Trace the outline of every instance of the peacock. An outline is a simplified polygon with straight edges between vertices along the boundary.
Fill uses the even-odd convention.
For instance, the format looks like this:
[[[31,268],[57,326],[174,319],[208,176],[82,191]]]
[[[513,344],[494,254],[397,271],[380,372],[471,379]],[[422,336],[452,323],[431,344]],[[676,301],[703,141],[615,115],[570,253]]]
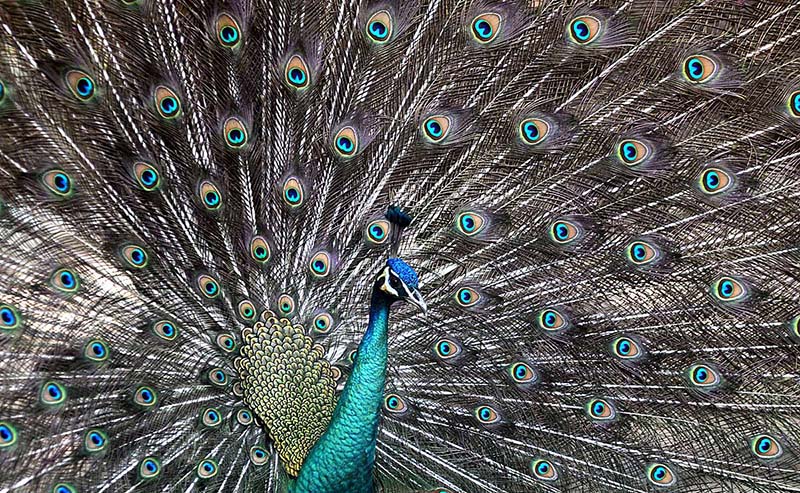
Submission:
[[[3,0],[0,4],[0,493],[231,492],[300,493],[761,492],[800,491],[800,3],[783,0]]]

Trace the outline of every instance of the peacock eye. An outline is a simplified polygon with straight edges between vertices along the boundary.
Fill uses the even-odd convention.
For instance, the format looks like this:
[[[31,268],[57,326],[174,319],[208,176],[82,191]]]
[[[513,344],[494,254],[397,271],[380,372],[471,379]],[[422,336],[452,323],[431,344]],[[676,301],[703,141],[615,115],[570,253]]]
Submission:
[[[235,339],[231,335],[227,334],[221,334],[216,337],[216,342],[219,347],[226,352],[231,352],[235,350],[236,346]]]
[[[744,298],[748,294],[745,286],[739,281],[731,277],[720,277],[712,286],[712,292],[717,299],[724,302],[736,301]]]
[[[214,408],[206,408],[201,414],[201,422],[203,426],[211,428],[216,428],[222,424],[222,417],[218,410]]]
[[[304,197],[304,191],[301,183],[297,178],[291,177],[285,181],[283,188],[283,199],[288,206],[292,208],[298,207],[303,203]]]
[[[566,220],[557,220],[551,224],[549,231],[550,237],[556,244],[568,244],[574,242],[582,233],[580,226],[573,222]]]
[[[469,287],[463,287],[458,289],[456,293],[455,298],[459,305],[463,307],[469,307],[473,306],[479,302],[481,298],[481,296],[476,290]]]
[[[763,459],[775,459],[781,456],[783,452],[783,450],[779,442],[771,436],[764,434],[755,437],[751,442],[751,450],[756,457]]]
[[[256,466],[260,466],[266,464],[269,458],[267,451],[263,447],[257,446],[253,446],[250,450],[249,454],[251,462]]]
[[[177,337],[178,331],[177,327],[173,322],[165,320],[161,320],[153,324],[152,328],[152,332],[157,336],[165,340],[172,341]]]
[[[147,409],[151,408],[156,405],[157,401],[157,396],[156,392],[153,388],[146,386],[141,386],[136,389],[134,395],[134,403],[143,408]]]
[[[239,409],[236,414],[236,418],[239,423],[244,426],[249,426],[253,421],[253,415],[249,410],[245,409]]]
[[[487,405],[483,405],[478,407],[474,411],[474,415],[477,420],[482,424],[489,425],[498,423],[501,419],[500,414],[492,407]]]
[[[722,169],[712,167],[704,170],[700,175],[698,179],[698,184],[701,191],[708,195],[715,195],[723,192],[729,189],[734,183],[734,179],[729,173]]]
[[[342,371],[339,367],[332,365],[331,368],[331,375],[334,381],[337,382],[341,379],[343,375]]]
[[[355,364],[358,354],[358,348],[354,348],[350,350],[349,350],[346,357],[347,361],[351,364]]]
[[[248,133],[245,125],[243,121],[236,117],[230,117],[224,123],[223,127],[225,142],[228,147],[234,149],[240,149],[246,145],[248,138]]]
[[[617,153],[620,160],[627,166],[635,166],[641,163],[648,158],[651,152],[649,146],[642,142],[641,141],[629,139],[621,142],[618,146]]]
[[[67,483],[57,483],[53,488],[52,493],[77,493],[75,487]]]
[[[373,221],[368,224],[365,233],[367,241],[375,245],[378,245],[386,243],[390,237],[391,225],[389,221],[384,219],[379,219]]]
[[[259,264],[264,264],[269,261],[271,254],[271,250],[265,238],[261,236],[255,236],[251,239],[250,246],[250,254],[252,259]]]
[[[47,381],[42,386],[39,393],[39,401],[44,405],[48,407],[56,407],[62,405],[66,401],[67,395],[66,389],[59,382],[53,381]]]
[[[313,329],[315,333],[322,334],[326,334],[330,331],[333,324],[333,320],[330,314],[324,312],[316,315],[313,320]]]
[[[42,176],[42,182],[49,192],[53,193],[57,198],[66,198],[71,196],[74,192],[72,180],[68,174],[62,170],[58,169],[54,169],[46,172]]]
[[[683,65],[683,75],[689,82],[699,84],[707,82],[716,75],[718,69],[718,65],[716,61],[709,57],[704,55],[694,55],[685,59]]]
[[[148,256],[144,249],[137,245],[129,245],[122,247],[121,254],[126,263],[132,268],[137,269],[141,269],[147,266],[149,261]]]
[[[161,183],[160,175],[157,169],[153,166],[144,162],[136,162],[133,166],[134,175],[140,187],[144,190],[149,192],[156,190],[160,187]]]
[[[173,119],[178,117],[181,112],[181,105],[180,100],[175,92],[171,89],[165,86],[157,86],[154,92],[154,100],[156,108],[160,116],[165,119]]]
[[[423,122],[422,127],[422,134],[429,142],[436,143],[440,142],[446,138],[449,132],[452,121],[449,117],[441,115],[427,117]]]
[[[626,254],[628,261],[636,265],[641,266],[653,263],[660,257],[660,250],[654,245],[645,241],[634,241],[627,246],[626,250]]]
[[[305,89],[309,86],[310,80],[308,68],[303,58],[299,55],[295,55],[290,58],[285,67],[284,78],[287,84],[292,88],[299,90]]]
[[[539,380],[539,376],[535,369],[525,362],[514,362],[506,368],[509,376],[516,384],[527,385],[535,383]]]
[[[21,319],[16,308],[10,305],[0,305],[0,329],[5,330],[13,330],[19,327],[21,323]]]
[[[4,101],[7,94],[6,86],[4,82],[0,79],[0,104]]]
[[[435,354],[440,360],[445,361],[452,360],[458,357],[462,352],[462,348],[460,344],[452,339],[443,338],[435,342],[434,349]]]
[[[359,143],[357,134],[354,128],[350,126],[345,126],[336,133],[333,138],[333,147],[339,156],[345,158],[352,158],[358,151],[358,147]]]
[[[226,373],[220,368],[213,368],[208,371],[208,379],[211,384],[218,386],[226,386],[228,382],[228,377]]]
[[[593,419],[597,421],[608,421],[614,419],[616,416],[616,410],[611,404],[611,403],[603,399],[592,399],[587,403],[586,408],[587,414]]]
[[[641,357],[643,353],[638,343],[630,337],[623,336],[615,339],[612,343],[612,351],[615,356],[625,360],[633,360]]]
[[[320,251],[312,257],[309,263],[309,268],[313,276],[320,278],[325,278],[330,274],[331,266],[331,259],[329,254],[324,251]]]
[[[286,294],[282,294],[278,299],[277,305],[280,313],[285,316],[291,313],[295,310],[295,301],[290,295]]]
[[[649,481],[654,485],[660,487],[666,487],[674,485],[676,481],[676,478],[670,467],[664,464],[659,463],[655,463],[648,466],[647,475]]]
[[[558,477],[558,473],[554,465],[550,461],[543,459],[535,459],[531,461],[531,470],[536,478],[545,481],[555,481]]]
[[[107,435],[101,429],[89,429],[84,436],[84,450],[89,454],[96,454],[103,451],[107,447],[108,441]]]
[[[232,16],[226,13],[222,13],[217,17],[216,24],[217,39],[222,46],[231,49],[238,47],[241,41],[241,31],[237,22]]]
[[[572,41],[580,45],[586,45],[596,40],[601,32],[601,24],[600,20],[592,16],[581,16],[572,20],[569,25],[569,34]]]
[[[502,18],[499,14],[490,12],[481,14],[475,17],[471,24],[471,31],[474,38],[479,44],[485,44],[490,42],[495,39],[500,32],[502,22]]]
[[[200,291],[205,297],[210,299],[214,299],[218,297],[220,293],[220,288],[218,283],[215,279],[208,275],[203,274],[197,277],[197,284]]]
[[[91,339],[84,345],[83,352],[83,357],[92,362],[98,363],[106,361],[109,356],[109,352],[107,344],[99,339]]]
[[[690,367],[687,371],[690,383],[694,386],[702,388],[709,388],[718,386],[721,381],[719,374],[713,369],[707,365],[703,364],[698,364]]]
[[[0,450],[5,448],[9,448],[16,444],[18,436],[16,428],[9,423],[4,421],[0,421]]]
[[[69,294],[75,293],[80,288],[80,281],[77,275],[71,270],[66,268],[62,268],[55,271],[50,278],[50,283],[52,287],[61,292]]]
[[[242,300],[237,306],[239,316],[246,321],[250,321],[255,320],[256,316],[256,310],[252,302],[248,300]]]
[[[138,473],[140,478],[145,480],[152,479],[156,478],[161,472],[161,464],[159,459],[155,457],[147,457],[141,461],[138,468]]]
[[[545,309],[539,312],[537,319],[539,327],[543,330],[550,332],[558,331],[564,329],[567,325],[567,318],[562,313],[555,309],[549,308],[551,309]]]
[[[92,77],[83,70],[69,70],[65,75],[65,79],[67,86],[72,94],[81,101],[88,101],[95,95],[96,89],[95,83]]]
[[[789,96],[788,102],[789,110],[791,115],[796,118],[800,118],[800,91],[795,91]]]
[[[211,182],[207,180],[203,180],[200,184],[198,188],[200,198],[204,207],[210,211],[217,211],[222,205],[222,198],[219,189]]]
[[[210,459],[205,459],[199,463],[196,470],[197,476],[201,479],[208,479],[213,477],[218,474],[218,466],[216,462]]]
[[[381,10],[374,13],[368,20],[366,26],[366,33],[369,40],[379,45],[387,43],[391,37],[393,32],[393,21],[390,13],[386,10]]]
[[[800,339],[800,315],[793,318],[789,323],[789,327],[790,333],[793,337]]]
[[[403,398],[398,395],[393,393],[385,396],[384,401],[384,409],[393,414],[401,414],[405,413],[409,409]]]
[[[471,237],[476,235],[483,231],[487,223],[484,217],[479,213],[470,211],[466,211],[457,215],[456,220],[457,231],[468,237]]]
[[[529,118],[522,121],[519,125],[519,137],[524,144],[531,145],[537,145],[543,143],[550,132],[550,124],[544,120],[536,118]]]

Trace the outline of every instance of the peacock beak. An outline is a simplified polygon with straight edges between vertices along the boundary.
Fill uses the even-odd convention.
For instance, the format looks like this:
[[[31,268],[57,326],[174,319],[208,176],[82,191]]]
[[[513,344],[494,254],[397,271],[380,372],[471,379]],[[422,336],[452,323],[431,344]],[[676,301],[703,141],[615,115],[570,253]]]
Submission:
[[[410,303],[416,305],[423,313],[427,313],[427,305],[421,295],[417,289],[413,289],[410,294],[405,300]]]

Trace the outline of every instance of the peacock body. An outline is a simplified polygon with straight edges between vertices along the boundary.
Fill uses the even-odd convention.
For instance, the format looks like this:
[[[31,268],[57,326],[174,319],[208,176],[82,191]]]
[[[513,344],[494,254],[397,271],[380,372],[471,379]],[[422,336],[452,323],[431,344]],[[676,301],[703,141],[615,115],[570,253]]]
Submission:
[[[3,0],[0,11],[0,492],[232,491],[269,493],[800,491],[798,224],[800,219],[800,3],[783,1],[495,0]]]

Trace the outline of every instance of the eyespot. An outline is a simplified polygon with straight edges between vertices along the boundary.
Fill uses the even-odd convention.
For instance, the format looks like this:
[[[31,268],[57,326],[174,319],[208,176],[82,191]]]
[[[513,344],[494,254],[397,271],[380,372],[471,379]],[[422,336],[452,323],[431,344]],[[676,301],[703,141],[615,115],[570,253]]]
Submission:
[[[251,412],[247,409],[239,409],[236,414],[236,418],[239,423],[244,426],[249,426],[253,421],[253,416]]]
[[[134,175],[140,187],[144,190],[149,192],[157,190],[161,184],[160,172],[153,166],[144,162],[136,162],[133,166]]]
[[[73,183],[71,177],[65,172],[59,169],[56,169],[45,172],[42,176],[42,181],[47,190],[59,198],[66,198],[71,196],[74,192]]]
[[[586,406],[586,411],[591,418],[598,421],[606,421],[614,419],[616,416],[616,410],[609,402],[603,399],[591,399]]]
[[[331,371],[332,377],[335,382],[339,382],[339,381],[342,377],[342,371],[339,367],[332,365],[331,367]]]
[[[213,299],[218,298],[220,291],[219,285],[215,279],[208,275],[200,275],[197,279],[198,286],[201,292],[206,298]]]
[[[531,463],[531,470],[535,477],[538,479],[546,481],[555,481],[558,477],[558,473],[556,468],[550,461],[543,459],[534,459]]]
[[[240,317],[245,320],[250,321],[255,320],[257,315],[256,310],[253,304],[248,300],[242,300],[238,305],[238,312]]]
[[[18,434],[16,428],[8,422],[4,421],[0,421],[0,450],[5,448],[9,448],[16,444],[18,438]]]
[[[618,146],[617,153],[620,160],[627,166],[634,166],[639,164],[649,157],[651,152],[649,147],[641,141],[629,139],[630,140],[623,140]]]
[[[381,10],[374,13],[368,20],[366,24],[366,32],[368,40],[380,45],[388,42],[392,35],[394,26],[392,18],[389,12],[385,10]]]
[[[540,311],[537,319],[539,327],[543,330],[550,332],[558,331],[566,327],[567,323],[566,317],[560,312],[554,309],[545,309]]]
[[[147,386],[142,386],[137,388],[134,394],[134,403],[139,406],[143,408],[148,409],[153,408],[156,404],[158,399],[156,391],[152,388]]]
[[[783,452],[782,448],[779,442],[771,436],[764,434],[755,437],[751,443],[751,450],[756,457],[763,459],[775,459],[781,456]]]
[[[498,412],[492,407],[487,405],[477,407],[474,411],[474,415],[477,420],[482,424],[494,424],[499,422],[501,418]]]
[[[700,190],[707,195],[715,195],[723,192],[731,187],[734,182],[733,178],[729,173],[722,169],[718,168],[708,168],[701,173],[698,182]]]
[[[701,55],[695,55],[686,58],[683,64],[683,75],[690,83],[705,83],[715,76],[718,70],[718,65],[716,61],[707,56]]]
[[[228,382],[228,377],[226,373],[222,369],[218,368],[214,368],[208,371],[208,378],[210,382],[214,385],[219,386],[226,386]]]
[[[161,320],[153,324],[152,328],[152,332],[157,336],[165,340],[171,341],[175,339],[178,334],[178,330],[176,326],[173,322],[165,320]]]
[[[331,329],[333,324],[333,320],[330,314],[324,312],[316,315],[313,320],[313,331],[319,334],[325,334],[329,333]]]
[[[494,13],[485,13],[475,17],[471,24],[471,29],[473,37],[478,43],[483,44],[489,43],[496,38],[500,31],[502,20],[501,15]]]
[[[285,181],[283,188],[283,198],[286,204],[293,208],[299,207],[303,203],[304,197],[304,191],[301,182],[295,178],[291,177]]]
[[[240,149],[247,143],[248,137],[248,132],[243,122],[239,118],[231,117],[226,120],[223,127],[226,145],[231,148],[236,149]]]
[[[148,256],[146,252],[142,247],[135,245],[128,245],[121,248],[121,253],[127,264],[134,269],[141,269],[147,266],[149,262]]]
[[[705,388],[715,387],[719,385],[721,381],[719,374],[713,369],[707,365],[701,364],[691,366],[688,370],[688,375],[690,383],[696,387]]]
[[[614,339],[611,346],[613,354],[618,357],[625,360],[631,360],[639,358],[642,356],[643,352],[638,343],[632,338],[625,336]]]
[[[210,459],[205,459],[198,464],[197,471],[197,476],[201,479],[208,479],[213,477],[217,475],[218,471],[218,467],[216,462]]]
[[[521,362],[514,362],[506,368],[509,376],[516,384],[520,384],[522,385],[535,383],[539,380],[539,376],[535,369],[528,364],[520,361]]]
[[[53,488],[52,493],[77,493],[75,487],[67,483],[57,483]]]
[[[408,407],[404,399],[400,396],[396,394],[392,393],[385,396],[384,401],[384,409],[389,412],[393,414],[401,414],[407,411]]]
[[[347,360],[350,364],[354,364],[357,358],[358,354],[358,348],[354,348],[347,352]]]
[[[597,39],[601,31],[601,22],[597,18],[590,16],[581,16],[572,20],[569,25],[569,34],[572,41],[580,45],[586,45]]]
[[[390,237],[391,230],[391,226],[390,222],[384,219],[378,219],[369,223],[365,231],[365,236],[368,242],[377,245],[385,244]]]
[[[791,115],[796,118],[800,118],[800,91],[795,91],[789,96],[788,102],[789,110]]]
[[[648,466],[647,473],[648,480],[655,486],[666,487],[674,485],[677,479],[669,466],[659,463],[655,463]]]
[[[581,228],[576,224],[567,220],[559,220],[552,223],[549,229],[550,237],[556,244],[569,244],[576,240],[582,232]]]
[[[109,352],[107,344],[103,341],[99,339],[91,339],[84,345],[83,352],[83,357],[92,362],[98,363],[106,361],[109,356]]]
[[[236,345],[235,340],[231,335],[227,334],[221,334],[217,336],[216,341],[217,345],[222,349],[227,352],[232,352],[236,349]]]
[[[434,343],[434,351],[436,356],[443,361],[452,360],[457,357],[462,353],[462,349],[461,345],[452,339],[443,338]]]
[[[520,122],[518,130],[520,139],[524,144],[531,145],[537,145],[543,143],[550,131],[550,124],[544,120],[535,118],[529,118]]]
[[[747,295],[747,291],[744,285],[736,279],[729,277],[721,277],[713,284],[713,295],[719,300],[724,302],[735,301],[743,298]]]
[[[789,322],[789,326],[790,334],[794,337],[800,339],[800,315],[795,317]]]
[[[634,241],[627,246],[626,251],[627,260],[632,263],[640,266],[650,264],[657,260],[660,255],[660,251],[656,246],[645,241]]]
[[[181,112],[181,105],[180,100],[174,91],[165,86],[157,86],[154,92],[154,100],[156,108],[160,116],[165,119],[173,119],[178,117]]]
[[[250,450],[249,454],[251,462],[256,466],[260,466],[265,464],[269,461],[269,456],[266,450],[259,446],[253,446]]]
[[[146,480],[156,478],[161,472],[161,464],[159,459],[155,457],[147,457],[141,461],[139,465],[138,472],[140,478]]]
[[[217,39],[223,47],[233,49],[239,46],[241,39],[241,31],[237,22],[233,17],[226,13],[222,13],[217,17],[216,24]]]
[[[434,116],[430,116],[423,121],[422,130],[423,135],[429,142],[436,143],[440,142],[446,138],[449,132],[451,124],[451,120],[449,117],[441,115]]]
[[[286,294],[282,294],[278,299],[277,305],[280,313],[285,316],[291,313],[295,310],[295,302],[291,295]]]
[[[21,318],[16,308],[10,305],[0,305],[0,329],[5,330],[13,330],[19,327],[21,323]]]
[[[108,442],[108,437],[101,429],[89,429],[84,436],[84,449],[87,454],[96,454],[101,452],[107,448]]]
[[[217,211],[222,205],[222,199],[220,191],[214,184],[207,180],[203,180],[199,186],[199,195],[204,206],[211,211]]]
[[[252,259],[257,263],[264,264],[269,261],[271,254],[271,250],[265,238],[261,236],[255,236],[251,239],[250,246],[250,254]]]
[[[310,82],[309,72],[306,64],[303,58],[299,55],[294,55],[289,60],[286,65],[284,74],[286,83],[291,87],[300,90],[307,88]]]
[[[475,212],[468,211],[460,213],[456,218],[456,222],[457,230],[466,236],[471,237],[480,233],[486,226],[487,222],[483,216]]]
[[[354,127],[346,126],[339,130],[335,135],[333,139],[333,145],[338,155],[344,158],[349,158],[354,156],[358,150],[358,137]]]
[[[456,293],[455,298],[459,305],[463,307],[469,307],[473,306],[478,303],[482,296],[475,290],[469,287],[461,287]]]
[[[71,93],[81,101],[88,101],[95,95],[96,89],[95,83],[92,77],[84,71],[78,70],[71,70],[66,73],[65,78],[66,83]]]
[[[62,268],[55,271],[50,278],[50,282],[51,286],[61,292],[70,294],[76,292],[80,286],[80,281],[77,275],[71,270],[66,268]]]
[[[218,410],[214,408],[206,408],[201,414],[201,423],[205,426],[211,428],[216,428],[222,424],[222,417]]]
[[[311,259],[309,263],[309,267],[312,274],[313,275],[318,278],[322,278],[327,277],[330,273],[330,255],[326,252],[322,251],[315,254]]]
[[[42,404],[48,407],[56,407],[61,405],[66,401],[67,395],[66,389],[58,382],[54,381],[47,381],[41,387],[39,395],[39,399]]]
[[[5,99],[6,93],[7,93],[5,84],[4,82],[0,80],[0,103],[2,103]]]

